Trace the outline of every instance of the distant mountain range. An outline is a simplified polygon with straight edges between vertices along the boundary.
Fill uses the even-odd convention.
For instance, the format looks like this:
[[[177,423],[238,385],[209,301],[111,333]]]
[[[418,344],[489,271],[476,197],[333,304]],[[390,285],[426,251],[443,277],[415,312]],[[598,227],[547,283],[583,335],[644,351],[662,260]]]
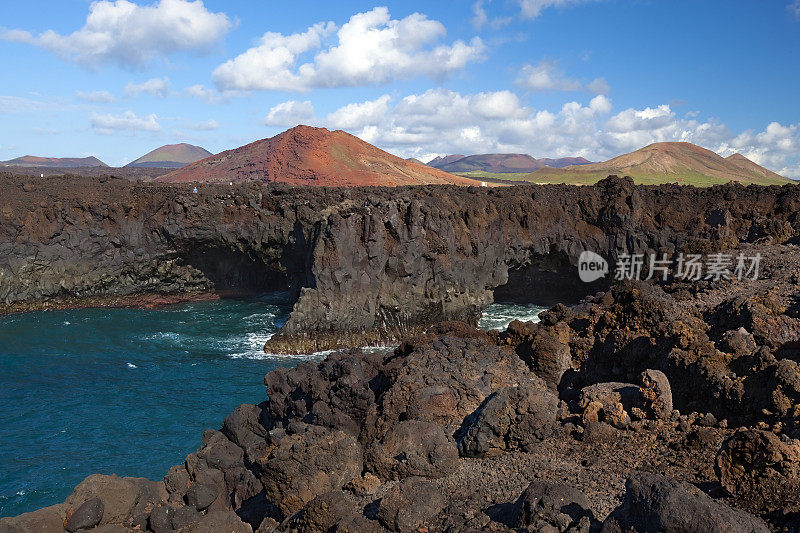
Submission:
[[[593,183],[612,174],[631,176],[637,183],[649,184],[678,182],[676,183],[706,186],[734,181],[746,184],[757,184],[766,185],[792,183],[792,181],[756,164],[740,154],[734,154],[725,158],[712,151],[690,143],[680,142],[665,142],[652,144],[634,152],[616,157],[606,162],[577,166],[569,166],[561,169],[543,168],[533,172],[525,177],[526,181],[545,183],[563,182],[567,183],[584,184]]]
[[[444,172],[440,170],[408,161],[388,153],[344,131],[334,131],[306,126],[297,126],[278,135],[209,157],[156,179],[165,182],[238,182],[254,180],[265,182],[281,182],[301,186],[317,185],[326,186],[359,186],[363,185],[388,186],[439,184],[476,185],[476,181]]]
[[[386,152],[348,133],[306,126],[297,126],[278,135],[214,155],[202,148],[187,144],[167,145],[154,150],[123,168],[109,171],[107,165],[95,157],[77,158],[54,158],[27,156],[4,162],[6,166],[28,167],[24,172],[51,174],[66,170],[93,175],[115,171],[120,177],[152,179],[167,182],[240,182],[245,181],[280,182],[300,186],[389,186],[443,184],[474,186],[484,181],[488,184],[509,184],[513,182],[591,184],[612,174],[632,177],[636,183],[647,184],[675,183],[699,186],[707,186],[735,181],[743,184],[776,185],[795,183],[737,153],[725,158],[712,151],[690,143],[675,142],[657,143],[600,163],[591,163],[582,158],[539,159],[523,154],[450,155],[436,158],[426,165],[415,159],[402,159]],[[181,167],[166,174],[159,169]]]
[[[167,145],[157,148],[125,166],[130,167],[148,167],[171,168],[179,168],[206,158],[213,154],[202,147],[184,143],[179,144]]]
[[[591,162],[581,157],[571,157],[556,159],[546,158],[538,159],[526,154],[483,154],[466,156],[458,154],[442,157],[437,157],[426,164],[447,172],[458,173],[476,172],[499,173],[521,173],[532,172],[546,166],[560,168],[572,165],[590,164]]]
[[[60,158],[31,156],[27,156],[19,157],[11,160],[2,162],[5,165],[9,166],[32,167],[57,168],[99,167],[107,167],[107,165],[95,157],[73,158]]]

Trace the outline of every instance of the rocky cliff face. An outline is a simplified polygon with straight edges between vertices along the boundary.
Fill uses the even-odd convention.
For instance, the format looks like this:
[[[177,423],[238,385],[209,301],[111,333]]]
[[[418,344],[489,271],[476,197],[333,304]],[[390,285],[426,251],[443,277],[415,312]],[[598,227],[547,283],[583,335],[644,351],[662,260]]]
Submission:
[[[225,294],[288,288],[299,298],[284,328],[267,345],[270,351],[292,352],[395,339],[443,320],[475,321],[494,295],[524,295],[531,301],[541,303],[578,299],[598,288],[580,283],[575,266],[582,250],[594,250],[612,261],[618,252],[711,251],[762,238],[783,242],[797,234],[800,190],[793,186],[764,188],[731,186],[702,189],[672,187],[636,187],[628,180],[610,178],[593,187],[525,186],[497,189],[443,187],[338,189],[328,188],[303,189],[253,184],[228,186],[205,185],[194,195],[189,186],[138,184],[107,178],[62,178],[54,188],[52,179],[0,177],[0,308],[5,312],[62,305],[120,305],[145,295],[186,296],[212,292]]]

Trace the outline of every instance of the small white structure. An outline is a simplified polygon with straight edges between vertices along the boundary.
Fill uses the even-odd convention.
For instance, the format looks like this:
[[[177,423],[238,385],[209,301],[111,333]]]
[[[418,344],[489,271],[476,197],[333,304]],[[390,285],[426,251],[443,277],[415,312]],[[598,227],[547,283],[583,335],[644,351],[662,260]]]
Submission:
[[[487,182],[483,181],[482,183],[481,181],[481,185],[482,187],[486,187],[488,186]]]

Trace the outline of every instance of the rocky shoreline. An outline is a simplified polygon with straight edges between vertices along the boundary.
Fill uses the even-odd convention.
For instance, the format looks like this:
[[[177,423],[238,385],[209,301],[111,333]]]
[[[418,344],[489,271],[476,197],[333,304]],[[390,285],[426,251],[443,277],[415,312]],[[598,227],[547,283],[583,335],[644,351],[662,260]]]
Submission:
[[[790,531],[800,526],[800,314],[796,304],[800,257],[794,244],[746,245],[733,251],[763,254],[763,276],[759,280],[649,283],[628,281],[590,296],[574,307],[559,305],[542,314],[540,324],[513,322],[506,332],[482,332],[465,323],[441,323],[386,354],[351,350],[332,353],[323,361],[272,371],[265,378],[267,400],[235,409],[218,430],[206,430],[202,446],[158,481],[100,475],[89,476],[63,504],[0,521],[0,531],[232,531],[236,532],[393,531],[605,531]]]
[[[210,186],[195,195],[178,187],[134,184],[113,179],[68,177],[58,192],[45,187],[45,180],[0,176],[0,295],[4,312],[63,302],[153,302],[151,294],[168,299],[258,290],[287,290],[298,296],[288,322],[266,347],[290,353],[400,338],[400,346],[389,354],[350,349],[333,352],[323,361],[268,373],[263,402],[239,406],[218,429],[204,432],[202,446],[158,481],[91,475],[62,504],[0,521],[0,531],[196,532],[351,531],[608,531],[790,531],[800,527],[800,252],[800,194],[797,187],[635,187],[628,179],[610,178],[593,187],[520,187],[491,190],[446,188],[298,190],[257,185]],[[574,267],[583,250],[597,251],[612,261],[621,253],[726,253],[762,256],[759,279],[645,282],[583,285]],[[565,302],[542,314],[540,324],[513,322],[505,333],[485,333],[473,327],[486,303],[499,296]]]
[[[175,294],[151,293],[136,294],[119,296],[115,295],[99,295],[87,297],[81,297],[61,296],[46,300],[40,300],[17,302],[4,306],[0,312],[0,316],[9,314],[48,310],[58,310],[104,308],[156,309],[167,306],[185,303],[220,300],[221,296],[217,293],[212,291],[200,291]]]
[[[581,251],[594,250],[613,263],[619,253],[713,252],[748,242],[786,242],[797,234],[800,189],[794,185],[766,187],[730,185],[701,189],[673,186],[635,187],[631,180],[612,177],[590,187],[524,186],[493,189],[474,187],[351,188],[300,188],[254,183],[238,185],[202,185],[197,195],[187,186],[134,183],[108,176],[92,177],[62,176],[54,188],[54,178],[1,175],[0,188],[0,313],[58,305],[133,299],[154,293],[168,299],[194,293],[286,290],[298,298],[285,325],[268,343],[268,352],[299,353],[373,343],[377,338],[391,343],[419,333],[440,322],[455,320],[475,325],[482,310],[495,298],[522,298],[538,303],[574,302],[607,286],[582,284],[575,269]]]

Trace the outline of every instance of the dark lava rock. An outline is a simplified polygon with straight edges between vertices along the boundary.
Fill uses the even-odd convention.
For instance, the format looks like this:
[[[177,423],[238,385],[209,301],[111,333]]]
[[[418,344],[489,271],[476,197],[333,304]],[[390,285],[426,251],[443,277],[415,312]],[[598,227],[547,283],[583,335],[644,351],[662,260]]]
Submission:
[[[391,531],[410,532],[415,531],[427,521],[434,517],[446,507],[446,501],[440,490],[433,482],[417,477],[404,479],[389,490],[381,500],[377,516],[378,520]]]
[[[85,502],[75,510],[67,521],[64,527],[68,532],[73,533],[79,530],[92,528],[98,525],[102,520],[104,511],[103,502],[98,498],[94,498]]]
[[[582,492],[566,485],[535,481],[530,484],[515,504],[517,516],[515,526],[526,531],[540,531],[546,528],[557,532],[574,531],[588,532],[591,526],[595,523],[588,499]]]
[[[754,351],[757,346],[754,337],[743,327],[736,330],[730,330],[724,333],[720,345],[721,349],[726,352],[738,357],[748,355]]]
[[[572,358],[569,345],[569,337],[567,323],[567,318],[574,315],[567,307],[562,305],[544,313],[544,319],[539,323],[512,321],[505,331],[496,335],[499,343],[513,347],[518,355],[536,375],[540,377],[553,388],[558,387],[562,377],[566,371],[572,367]]]
[[[633,531],[645,533],[666,531],[678,533],[714,532],[723,533],[765,533],[769,531],[765,523],[758,518],[714,500],[694,486],[676,481],[655,474],[636,473],[627,480],[624,502],[613,511],[603,524],[602,532],[611,533]]]
[[[4,533],[26,533],[30,532],[53,533],[64,533],[64,525],[67,508],[65,504],[60,504],[40,509],[14,517],[8,517],[0,518],[0,530]]]
[[[584,444],[599,444],[613,442],[617,437],[618,430],[617,430],[612,426],[604,422],[598,422],[592,421],[587,423],[583,433],[581,439]]]
[[[198,511],[202,511],[208,508],[218,498],[218,493],[215,487],[213,486],[197,483],[191,485],[186,494],[186,500],[187,504],[193,507]]]
[[[672,417],[673,406],[671,386],[667,377],[663,372],[656,370],[648,369],[640,375],[640,394],[644,409],[656,419],[668,420]]]
[[[553,387],[557,387],[563,375],[572,365],[572,360],[569,345],[561,341],[553,333],[542,331],[534,337],[528,347],[524,344],[517,348],[517,352],[528,365],[531,370]]]
[[[267,448],[267,439],[268,431],[273,427],[264,427],[272,425],[268,415],[262,406],[244,404],[235,408],[233,412],[224,419],[222,433],[245,452],[247,459],[252,462]]]
[[[384,533],[387,531],[378,521],[369,519],[362,515],[358,514],[354,515],[352,514],[345,517],[336,524],[335,533]]]
[[[185,465],[178,465],[171,468],[165,476],[164,481],[166,490],[171,494],[176,493],[183,495],[188,490],[189,484],[189,475],[184,466]]]
[[[582,420],[585,424],[592,422],[602,421],[619,429],[626,429],[631,422],[630,414],[634,409],[642,407],[640,388],[634,384],[611,382],[606,383],[600,383],[583,388],[580,393],[579,406],[583,411]]]
[[[800,508],[800,444],[794,441],[788,444],[772,433],[755,430],[740,430],[723,443],[716,457],[715,470],[719,480],[726,492],[735,497],[737,504],[753,512],[761,510],[788,512],[797,512]]]
[[[557,411],[559,402],[557,397],[539,378],[534,378],[516,387],[506,387],[494,393],[473,413],[466,417],[457,434],[460,454],[467,457],[484,457],[518,449],[527,451],[539,441],[552,434],[556,425]]]
[[[385,362],[379,376],[384,384],[376,426],[379,435],[386,432],[392,426],[403,419],[416,419],[436,423],[450,433],[455,432],[466,416],[476,410],[488,396],[500,388],[518,385],[530,377],[530,372],[523,362],[505,349],[489,344],[486,340],[478,338],[463,339],[447,336],[431,342],[429,338],[402,344]],[[374,430],[365,426],[365,431],[361,439],[369,438],[369,432]]]
[[[368,472],[360,478],[357,478],[347,483],[344,488],[348,491],[360,497],[371,495],[375,493],[381,485],[381,480],[376,476]]]
[[[416,420],[407,420],[394,425],[383,438],[372,446],[367,454],[366,467],[376,475],[387,480],[396,480],[414,476],[436,479],[452,473],[458,467],[458,453],[455,442],[441,427],[433,423]]]
[[[175,530],[179,530],[200,521],[204,516],[193,507],[189,506],[185,506],[177,509],[172,513],[172,525]]]
[[[156,505],[150,513],[148,524],[150,530],[154,533],[168,533],[178,528],[173,528],[174,509],[166,505]]]
[[[167,496],[163,483],[159,483],[137,478],[121,478],[115,475],[104,475],[96,474],[88,477],[80,484],[74,490],[64,503],[69,507],[76,508],[86,501],[96,498],[101,500],[104,508],[101,524],[116,524],[125,523],[132,518],[142,512],[147,505],[159,502]]]
[[[318,496],[309,502],[303,509],[290,519],[284,529],[299,533],[310,533],[330,531],[335,526],[344,518],[356,513],[357,509],[356,503],[340,491],[334,491]]]
[[[349,352],[339,352],[332,354],[321,363],[305,362],[292,369],[279,368],[266,375],[265,382],[270,400],[267,408],[270,416],[277,420],[287,421],[292,419],[340,430],[357,437],[365,420],[375,403],[375,394],[370,384],[377,374],[383,359],[382,354],[364,354],[357,350]],[[251,415],[250,426],[255,424],[255,415]]]
[[[104,524],[91,529],[91,533],[131,533],[131,529],[122,525],[118,524]]]
[[[258,461],[260,476],[267,498],[271,502],[287,517],[292,516],[314,498],[327,492],[340,489],[348,482],[361,476],[363,466],[362,451],[355,438],[341,431],[335,431],[319,426],[296,423],[291,423],[286,434],[269,454]]]
[[[244,451],[220,431],[207,430],[203,435],[201,448],[187,457],[185,463],[185,468],[191,481],[182,498],[177,498],[180,492],[170,494],[170,502],[180,506],[191,498],[192,505],[199,509],[212,508],[231,509],[234,505],[238,508],[244,501],[252,501],[263,489],[261,483],[252,471],[245,466]],[[170,472],[170,485],[182,486],[185,478],[183,474]],[[213,494],[215,499],[209,500]]]
[[[229,510],[215,509],[217,510],[211,510],[197,522],[190,524],[183,529],[181,533],[209,533],[214,532],[237,533],[252,533],[252,528],[241,520],[237,514]]]

